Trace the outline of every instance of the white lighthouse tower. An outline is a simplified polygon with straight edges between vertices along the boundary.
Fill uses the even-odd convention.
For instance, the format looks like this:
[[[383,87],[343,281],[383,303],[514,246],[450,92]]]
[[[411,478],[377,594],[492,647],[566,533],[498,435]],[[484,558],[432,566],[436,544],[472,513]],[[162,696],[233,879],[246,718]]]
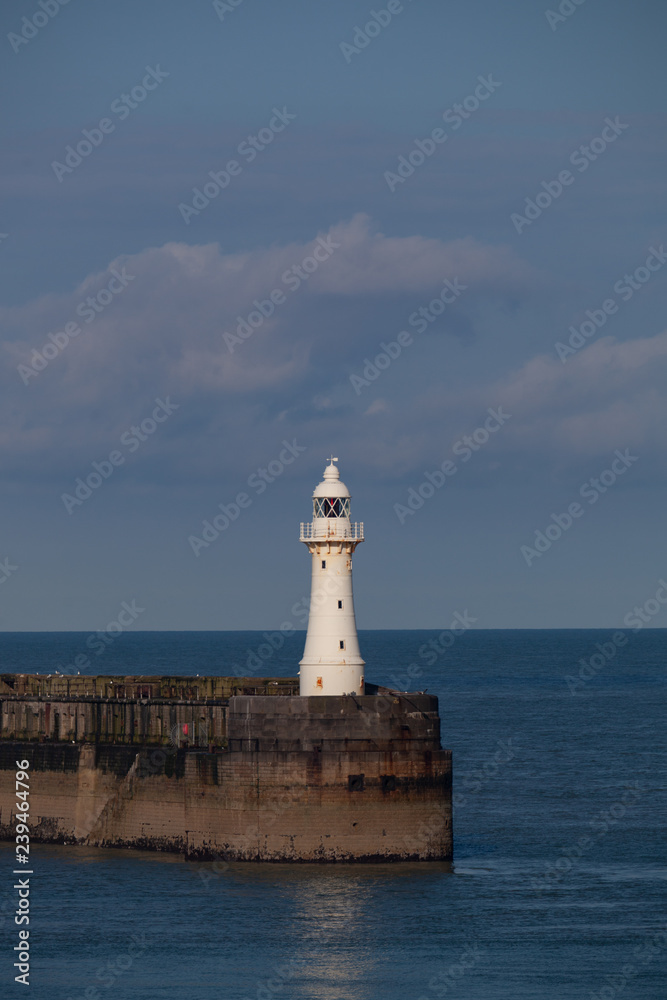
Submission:
[[[360,655],[353,602],[352,575],[352,556],[357,545],[364,540],[363,523],[350,523],[350,492],[340,480],[337,459],[332,457],[324,472],[324,477],[313,493],[313,518],[311,523],[300,523],[300,540],[307,545],[312,558],[312,581],[308,628],[303,658],[300,662],[300,696],[364,694],[364,661]]]

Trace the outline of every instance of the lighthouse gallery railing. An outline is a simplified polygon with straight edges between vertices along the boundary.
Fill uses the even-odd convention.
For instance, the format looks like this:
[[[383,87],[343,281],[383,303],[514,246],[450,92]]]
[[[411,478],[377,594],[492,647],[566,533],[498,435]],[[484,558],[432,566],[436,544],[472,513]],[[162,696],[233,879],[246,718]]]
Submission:
[[[363,522],[345,523],[333,519],[322,519],[321,523],[315,522],[300,523],[300,540],[304,541],[328,539],[334,539],[358,541],[364,541],[364,527]]]

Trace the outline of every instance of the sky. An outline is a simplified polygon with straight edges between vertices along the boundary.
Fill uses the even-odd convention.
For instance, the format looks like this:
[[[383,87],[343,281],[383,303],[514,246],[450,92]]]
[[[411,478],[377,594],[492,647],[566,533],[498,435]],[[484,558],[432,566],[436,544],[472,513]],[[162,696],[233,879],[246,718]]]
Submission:
[[[1,118],[0,467],[4,523],[0,543],[0,630],[100,630],[134,600],[136,629],[271,629],[304,623],[298,612],[310,589],[309,555],[297,537],[329,455],[335,455],[367,539],[354,555],[355,603],[359,628],[447,628],[458,611],[481,628],[615,628],[638,606],[651,628],[667,625],[667,607],[654,598],[667,574],[665,537],[667,294],[665,7],[659,0],[547,2],[474,0],[317,0],[115,1],[12,0],[0,10],[1,76],[5,97]]]

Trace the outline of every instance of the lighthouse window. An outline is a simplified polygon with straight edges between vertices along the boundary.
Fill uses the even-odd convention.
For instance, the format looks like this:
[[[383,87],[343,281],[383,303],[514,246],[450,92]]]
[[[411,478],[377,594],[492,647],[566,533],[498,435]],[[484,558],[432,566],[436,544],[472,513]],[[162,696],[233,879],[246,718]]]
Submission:
[[[350,502],[349,498],[316,498],[314,501],[314,517],[329,518],[349,517],[350,513]]]
[[[345,648],[345,640],[340,640],[339,644],[339,648],[342,650],[346,649]]]
[[[321,565],[322,569],[326,569],[326,560],[322,560],[321,563]]]
[[[342,609],[343,607],[343,602],[342,600],[338,600],[338,609]]]

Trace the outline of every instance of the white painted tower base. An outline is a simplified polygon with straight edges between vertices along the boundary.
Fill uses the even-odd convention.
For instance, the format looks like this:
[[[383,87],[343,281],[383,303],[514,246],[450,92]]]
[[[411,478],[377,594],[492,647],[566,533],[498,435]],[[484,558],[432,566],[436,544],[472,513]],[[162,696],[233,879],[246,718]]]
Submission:
[[[300,662],[300,696],[358,694],[364,694],[364,663],[359,648],[353,600],[352,577],[352,556],[357,545],[364,540],[363,525],[350,523],[350,493],[340,478],[334,458],[325,470],[324,478],[313,493],[314,513],[312,523],[301,523],[300,538],[308,547],[312,560],[311,598],[307,634],[303,658]]]

